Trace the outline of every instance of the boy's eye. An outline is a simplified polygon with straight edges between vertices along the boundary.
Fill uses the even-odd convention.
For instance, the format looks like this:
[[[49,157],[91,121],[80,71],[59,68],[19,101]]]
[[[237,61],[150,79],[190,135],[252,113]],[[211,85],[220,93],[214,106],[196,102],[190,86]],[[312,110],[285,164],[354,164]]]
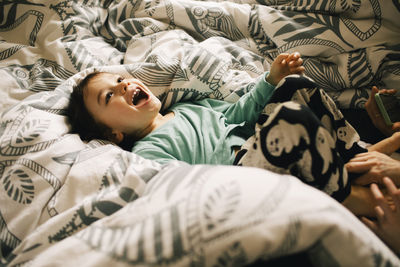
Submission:
[[[123,77],[119,77],[117,80],[118,83],[122,82],[124,79]]]
[[[108,92],[106,95],[105,99],[106,105],[108,103],[110,99],[113,94],[112,92]]]

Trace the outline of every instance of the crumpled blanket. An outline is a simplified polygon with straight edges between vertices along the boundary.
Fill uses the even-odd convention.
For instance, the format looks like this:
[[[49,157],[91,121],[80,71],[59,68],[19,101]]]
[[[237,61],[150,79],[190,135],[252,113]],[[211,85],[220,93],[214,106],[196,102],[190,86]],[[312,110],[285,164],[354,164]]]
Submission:
[[[261,170],[226,166],[190,166],[180,163],[164,166],[145,160],[106,141],[95,140],[85,144],[76,134],[71,134],[65,111],[73,85],[92,70],[104,70],[142,79],[162,101],[164,108],[178,101],[209,97],[234,101],[254,86],[254,79],[266,71],[277,53],[299,51],[303,56],[306,73],[342,107],[362,107],[371,85],[394,87],[399,83],[399,27],[397,21],[400,9],[397,1],[327,1],[239,1],[140,0],[136,1],[84,0],[67,1],[5,0],[0,3],[0,73],[2,88],[0,92],[0,228],[1,264],[8,266],[50,266],[78,264],[88,266],[164,265],[177,266],[243,266],[258,260],[268,260],[303,251],[318,265],[400,266],[399,260],[378,238],[342,207],[322,193],[301,184],[294,178]]]

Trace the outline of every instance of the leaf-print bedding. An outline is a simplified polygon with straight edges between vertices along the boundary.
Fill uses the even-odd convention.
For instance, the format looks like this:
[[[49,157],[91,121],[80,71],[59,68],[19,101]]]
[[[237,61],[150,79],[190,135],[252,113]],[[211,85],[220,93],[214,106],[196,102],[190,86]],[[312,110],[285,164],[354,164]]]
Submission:
[[[0,3],[0,73],[2,89],[0,93],[0,235],[1,265],[8,266],[147,266],[243,266],[278,263],[297,255],[310,266],[400,266],[399,259],[370,231],[355,217],[328,196],[299,182],[296,178],[253,168],[226,166],[191,166],[178,162],[163,166],[139,157],[103,140],[94,140],[86,144],[71,132],[64,112],[74,83],[93,70],[104,70],[136,77],[144,81],[162,101],[164,108],[178,101],[209,97],[233,101],[252,88],[257,77],[269,68],[273,58],[280,53],[299,51],[304,59],[305,72],[343,108],[362,108],[372,85],[398,89],[400,74],[400,3],[395,0],[329,0],[315,1],[259,0],[201,1],[179,0],[76,0],[72,1],[4,0]]]

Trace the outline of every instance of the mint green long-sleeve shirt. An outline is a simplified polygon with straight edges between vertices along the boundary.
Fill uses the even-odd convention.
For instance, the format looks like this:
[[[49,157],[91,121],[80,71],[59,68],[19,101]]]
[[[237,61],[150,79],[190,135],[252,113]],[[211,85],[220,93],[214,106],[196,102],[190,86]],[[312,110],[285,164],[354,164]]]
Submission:
[[[163,164],[173,160],[179,160],[184,161],[190,164],[216,164],[231,165],[235,157],[234,148],[242,145],[248,137],[254,134],[254,127],[260,113],[268,102],[274,90],[274,86],[265,81],[266,74],[259,77],[254,88],[244,95],[235,103],[231,103],[214,99],[204,99],[199,101],[176,103],[167,111],[171,111],[175,114],[173,118],[134,144],[132,151],[133,152],[145,158],[154,160]]]

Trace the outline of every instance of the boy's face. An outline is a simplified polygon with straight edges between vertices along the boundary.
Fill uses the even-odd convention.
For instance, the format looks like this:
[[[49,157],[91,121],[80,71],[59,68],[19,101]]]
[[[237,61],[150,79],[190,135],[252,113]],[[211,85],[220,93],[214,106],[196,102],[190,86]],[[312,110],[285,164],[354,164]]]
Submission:
[[[84,102],[86,107],[95,120],[109,127],[114,131],[126,134],[139,136],[143,130],[150,126],[159,113],[161,107],[161,103],[141,81],[132,78],[126,79],[116,74],[108,73],[100,73],[90,80],[84,92]]]

